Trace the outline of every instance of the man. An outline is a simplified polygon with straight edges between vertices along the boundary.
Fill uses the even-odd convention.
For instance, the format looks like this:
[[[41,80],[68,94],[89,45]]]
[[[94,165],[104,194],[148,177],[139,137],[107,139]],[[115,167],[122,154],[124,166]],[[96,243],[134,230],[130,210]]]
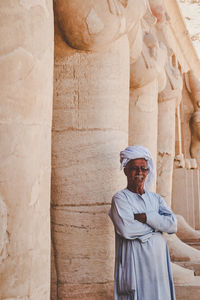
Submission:
[[[115,277],[114,300],[175,300],[175,297],[168,248],[162,232],[175,233],[177,229],[177,222],[174,215],[161,196],[155,193],[149,191],[153,180],[154,168],[152,158],[150,152],[145,148],[141,146],[130,146],[120,153],[121,168],[124,168],[124,172],[127,177],[127,188],[118,192],[113,196],[111,209],[109,213],[115,228],[116,238],[115,269]]]

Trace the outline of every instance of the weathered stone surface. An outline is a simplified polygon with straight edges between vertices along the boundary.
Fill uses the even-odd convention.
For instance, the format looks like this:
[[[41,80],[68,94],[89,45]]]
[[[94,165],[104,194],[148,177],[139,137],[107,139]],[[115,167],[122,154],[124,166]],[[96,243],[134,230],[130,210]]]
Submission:
[[[200,279],[198,276],[193,284],[180,284],[175,286],[176,295],[176,299],[179,300],[188,300],[186,299],[198,300],[200,297],[200,287],[199,289],[200,283]]]
[[[154,15],[147,9],[145,0],[87,0],[84,4],[79,0],[68,1],[54,0],[56,18],[55,41],[56,45],[55,58],[55,69],[52,170],[52,235],[53,239],[52,262],[52,287],[51,298],[55,300],[72,299],[112,299],[114,258],[114,231],[107,215],[112,194],[125,185],[125,179],[119,169],[119,151],[128,144],[128,110],[130,110],[129,119],[129,144],[142,144],[150,149],[156,162],[158,152],[158,172],[157,191],[165,197],[170,205],[172,164],[174,153],[173,143],[174,139],[175,106],[180,100],[180,87],[181,79],[177,71],[186,72],[192,68],[195,74],[200,74],[199,61],[195,55],[191,46],[191,41],[180,16],[175,0],[164,1],[171,19],[167,30],[164,24],[169,20],[161,0],[149,1]],[[52,2],[43,0],[19,0],[15,2],[8,0],[2,0],[0,4],[0,86],[1,100],[0,119],[1,159],[0,174],[0,300],[49,300],[49,243],[49,220],[51,125],[52,69],[53,31]],[[182,146],[186,170],[176,171],[184,173],[184,181],[179,177],[175,184],[181,183],[178,189],[183,192],[173,200],[191,225],[200,228],[198,171],[189,168],[196,168],[195,162],[191,160],[189,150],[190,141],[189,120],[194,110],[193,119],[195,140],[199,144],[198,129],[198,90],[195,82],[193,89],[196,103],[190,103],[190,91],[183,90],[183,103],[180,108],[182,125],[182,138],[177,139],[176,150]],[[172,236],[170,241],[172,258],[183,266],[191,269],[175,268],[174,275],[176,286],[177,299],[199,299],[199,280],[194,280],[193,270],[199,275],[199,252],[184,244]],[[177,66],[164,69],[166,49],[170,45],[174,52],[173,58],[178,57]],[[188,228],[184,231],[182,226],[182,239],[191,244],[198,240],[197,232]],[[129,65],[131,61],[131,89],[129,105]],[[157,103],[158,91],[160,95],[159,100],[168,102]],[[88,51],[84,52],[70,48],[67,43],[76,49]],[[129,47],[127,39],[125,33],[129,33]],[[98,53],[87,52],[95,49]],[[156,19],[158,27],[154,26]],[[172,130],[169,134],[169,124]]]
[[[123,37],[115,42],[110,49],[100,53],[74,52],[66,48],[65,53],[58,52],[55,58],[55,79],[54,102],[52,167],[52,238],[56,272],[52,282],[57,282],[57,291],[52,291],[52,297],[75,299],[79,297],[90,299],[95,296],[100,298],[111,294],[111,288],[108,292],[104,287],[112,285],[114,262],[114,233],[108,214],[112,195],[116,192],[119,186],[124,187],[125,179],[119,168],[119,151],[127,145],[128,135],[128,103],[129,53],[127,37]],[[70,292],[74,284],[77,290]],[[58,49],[56,45],[56,54]]]
[[[176,181],[176,184],[173,185],[173,194],[172,207],[175,212],[176,213],[182,215],[189,224],[191,226],[195,229],[195,223],[197,224],[197,228],[198,228],[199,220],[199,215],[198,211],[199,205],[198,198],[199,200],[199,187],[198,189],[199,181],[199,170],[194,170],[190,169],[190,170],[179,168],[181,169],[174,169],[173,177],[173,181]],[[195,186],[197,186],[196,190]]]
[[[130,92],[129,118],[129,144],[132,145],[136,144],[145,146],[150,150],[153,156],[154,163],[156,164],[157,150],[157,121],[158,107],[157,103],[158,83],[156,79],[154,81],[141,88],[137,89],[131,89]]]
[[[52,215],[53,223],[52,225],[54,238],[54,248],[56,253],[60,252],[58,257],[56,259],[57,270],[61,270],[59,278],[59,282],[74,284],[74,273],[76,273],[76,283],[85,284],[89,282],[107,282],[107,280],[112,281],[113,277],[114,233],[108,214],[109,205],[103,205],[101,206],[87,206],[61,207],[53,209]],[[103,264],[104,272],[101,271],[102,265]]]
[[[199,263],[200,261],[200,253],[198,250],[191,247],[179,240],[177,236],[174,234],[172,235],[166,235],[166,239],[169,247],[170,253],[171,258],[173,262],[194,262]]]
[[[84,50],[93,50],[97,51],[102,50],[111,45],[113,41],[119,38],[124,34],[130,31],[133,27],[137,26],[138,21],[146,12],[146,0],[132,0],[127,2],[127,5],[123,5],[119,0],[104,0],[100,1],[94,0],[93,1],[89,0],[84,2],[84,6],[81,0],[68,1],[54,0],[54,4],[55,16],[64,41],[73,48]]]
[[[113,282],[101,283],[102,282],[95,284],[83,284],[79,285],[77,284],[66,284],[59,286],[59,291],[60,299],[75,300],[79,300],[80,298],[86,300],[91,300],[95,299],[100,300],[104,299],[108,300],[112,300],[113,298]],[[68,291],[67,293],[65,292]]]
[[[157,191],[165,200],[170,207],[171,203],[172,181],[173,166],[175,145],[175,99],[172,99],[169,101],[160,102],[158,106],[158,145],[157,168]],[[170,126],[167,125],[170,124]]]
[[[180,284],[184,284],[188,285],[189,284],[194,283],[194,282],[196,278],[194,275],[194,271],[192,270],[187,269],[182,267],[176,263],[171,263],[172,270],[173,276],[173,278],[175,286]]]
[[[0,204],[1,228],[2,235],[7,233],[7,255],[3,255],[4,259],[0,264],[0,299],[39,300],[49,299],[50,252],[49,245],[50,239],[49,235],[50,231],[49,209],[50,199],[50,178],[51,166],[50,162],[52,105],[53,49],[53,26],[52,5],[51,1],[27,1],[0,1],[0,19],[1,25],[0,36],[1,40],[0,51],[0,92],[1,96],[0,123],[0,137],[1,141],[0,160],[0,183],[1,195],[4,202]],[[5,237],[1,248],[1,256],[5,243]],[[1,235],[0,242],[1,246],[2,239]]]
[[[200,231],[194,230],[194,228],[189,225],[186,221],[183,216],[179,215],[176,215],[178,221],[178,225],[177,236],[183,241],[187,243],[190,242],[194,242],[200,243]]]
[[[7,210],[6,206],[4,202],[0,196],[0,229],[1,227],[0,236],[0,262],[1,264],[3,260],[6,259],[7,255],[8,255],[7,252],[8,234],[7,231]]]

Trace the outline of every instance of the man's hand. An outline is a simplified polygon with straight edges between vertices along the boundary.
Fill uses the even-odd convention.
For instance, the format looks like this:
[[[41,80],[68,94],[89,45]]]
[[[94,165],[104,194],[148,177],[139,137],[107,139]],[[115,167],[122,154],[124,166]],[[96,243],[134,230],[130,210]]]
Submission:
[[[146,220],[147,218],[145,213],[136,213],[138,214],[134,214],[134,219],[137,220],[142,223],[146,223]]]

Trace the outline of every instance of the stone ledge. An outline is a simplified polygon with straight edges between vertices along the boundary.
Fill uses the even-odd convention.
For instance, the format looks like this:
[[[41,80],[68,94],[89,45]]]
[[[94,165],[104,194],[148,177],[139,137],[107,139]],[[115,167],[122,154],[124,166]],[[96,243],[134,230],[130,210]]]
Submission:
[[[195,276],[200,276],[200,263],[192,262],[193,261],[180,262],[182,261],[178,262],[176,261],[175,263],[181,266],[182,267],[189,269],[194,271]],[[200,280],[199,283],[200,285]]]
[[[194,248],[197,248],[195,249],[200,250],[200,241],[196,241],[190,240],[191,241],[187,240],[183,240],[183,242]]]
[[[176,300],[189,300],[187,299],[194,300],[199,300],[200,298],[200,277],[197,277],[194,282],[193,284],[185,285],[186,284],[182,285],[181,284],[175,285]]]

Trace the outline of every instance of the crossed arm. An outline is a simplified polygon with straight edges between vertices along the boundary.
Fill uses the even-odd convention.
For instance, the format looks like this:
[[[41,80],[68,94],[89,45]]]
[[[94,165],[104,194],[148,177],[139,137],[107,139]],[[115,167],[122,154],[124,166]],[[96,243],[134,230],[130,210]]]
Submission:
[[[152,211],[144,213],[137,213],[133,215],[132,209],[124,196],[118,195],[113,198],[111,207],[110,216],[114,224],[117,233],[127,239],[134,239],[143,235],[145,235],[154,231],[159,231],[163,232],[172,233],[176,232],[177,228],[177,223],[176,218],[172,211],[166,204],[164,200],[161,196],[157,195],[159,204],[159,211],[152,210]]]

